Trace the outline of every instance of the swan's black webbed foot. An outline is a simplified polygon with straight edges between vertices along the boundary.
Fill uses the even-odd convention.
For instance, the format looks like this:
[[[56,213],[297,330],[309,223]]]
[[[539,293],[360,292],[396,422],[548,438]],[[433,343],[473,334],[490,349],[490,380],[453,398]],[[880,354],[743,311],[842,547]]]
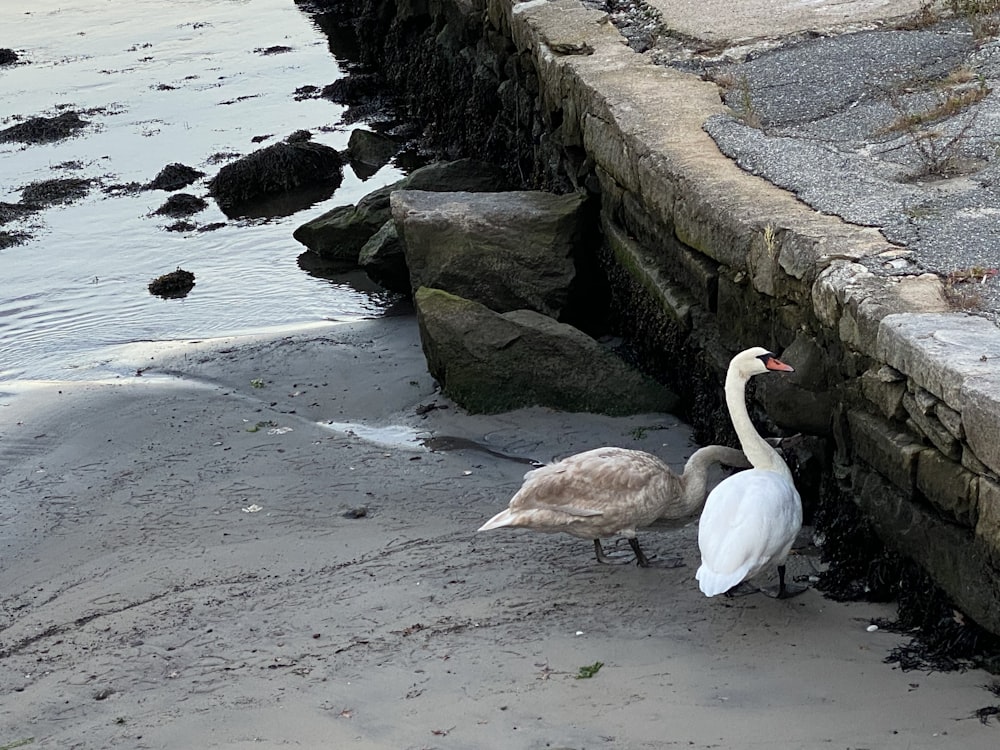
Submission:
[[[616,555],[612,556],[605,553],[600,539],[594,539],[595,552],[597,561],[604,564],[615,565],[620,565],[632,563],[632,555]]]
[[[777,588],[774,587],[762,588],[761,592],[770,597],[778,599],[786,599],[791,598],[805,592],[809,587],[800,584],[792,583],[786,584],[785,579],[786,570],[784,565],[778,566],[779,582]]]
[[[744,596],[757,593],[761,590],[747,581],[741,581],[741,582],[733,586],[724,593],[724,596],[731,598],[739,596]]]

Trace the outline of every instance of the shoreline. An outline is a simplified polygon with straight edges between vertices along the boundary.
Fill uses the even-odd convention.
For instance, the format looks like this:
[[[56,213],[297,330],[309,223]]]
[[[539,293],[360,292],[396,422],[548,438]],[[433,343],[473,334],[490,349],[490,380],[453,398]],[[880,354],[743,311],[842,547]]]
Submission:
[[[650,450],[678,467],[695,448],[688,427],[666,413],[618,418],[531,409],[493,416],[466,414],[436,392],[424,361],[413,317],[334,325],[329,331],[212,341],[164,352],[141,378],[67,385],[38,411],[19,398],[0,413],[18,418],[3,440],[0,659],[13,698],[0,707],[0,746],[32,737],[31,747],[226,747],[350,744],[355,747],[766,747],[993,748],[997,731],[971,715],[997,698],[985,690],[986,673],[905,673],[881,661],[905,637],[866,629],[871,618],[892,616],[889,605],[835,603],[815,591],[781,602],[758,596],[705,599],[692,579],[697,565],[696,527],[639,533],[645,549],[666,558],[680,553],[687,566],[675,569],[598,565],[588,543],[568,536],[474,530],[507,503],[529,466],[480,450],[439,450],[364,440],[358,431],[330,429],[329,422],[466,440],[514,457],[545,461],[607,443]],[[604,664],[590,679],[577,679],[581,667]]]

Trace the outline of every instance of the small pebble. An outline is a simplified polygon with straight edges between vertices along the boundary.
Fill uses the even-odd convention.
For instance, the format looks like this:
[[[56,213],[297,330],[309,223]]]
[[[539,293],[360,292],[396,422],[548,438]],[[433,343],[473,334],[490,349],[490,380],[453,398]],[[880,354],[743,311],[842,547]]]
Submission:
[[[874,632],[878,630],[879,629],[877,625],[873,624],[871,625],[870,625],[866,628],[867,632]]]

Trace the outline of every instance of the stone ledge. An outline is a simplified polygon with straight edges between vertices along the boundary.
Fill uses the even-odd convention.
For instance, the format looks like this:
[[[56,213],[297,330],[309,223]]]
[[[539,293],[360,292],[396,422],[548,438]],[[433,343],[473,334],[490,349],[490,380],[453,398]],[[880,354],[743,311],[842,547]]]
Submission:
[[[1000,373],[995,371],[988,375],[968,378],[962,384],[959,403],[957,409],[961,416],[968,443],[976,457],[981,461],[995,474],[1000,474]]]
[[[907,497],[912,497],[916,486],[917,465],[919,456],[923,449],[922,445],[907,433],[894,428],[892,423],[875,416],[859,410],[850,410],[847,415],[852,443],[851,457],[853,461],[863,461],[874,468],[891,482]]]
[[[997,363],[1000,359],[1000,329],[986,319],[960,313],[941,313],[937,314],[894,314],[886,316],[881,322],[875,352],[877,358],[906,374],[921,386],[951,406],[961,406],[962,384],[969,378],[989,375],[997,371]]]

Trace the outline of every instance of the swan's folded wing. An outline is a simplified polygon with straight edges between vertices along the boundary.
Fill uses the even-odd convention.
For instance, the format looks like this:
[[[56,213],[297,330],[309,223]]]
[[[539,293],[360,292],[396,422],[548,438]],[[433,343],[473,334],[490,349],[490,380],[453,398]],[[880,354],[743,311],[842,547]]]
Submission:
[[[771,471],[751,470],[731,476],[718,485],[710,494],[699,523],[699,545],[704,566],[718,574],[736,573],[742,571],[751,575],[784,547],[788,531],[796,522],[794,510],[798,505],[796,489],[782,475]]]

